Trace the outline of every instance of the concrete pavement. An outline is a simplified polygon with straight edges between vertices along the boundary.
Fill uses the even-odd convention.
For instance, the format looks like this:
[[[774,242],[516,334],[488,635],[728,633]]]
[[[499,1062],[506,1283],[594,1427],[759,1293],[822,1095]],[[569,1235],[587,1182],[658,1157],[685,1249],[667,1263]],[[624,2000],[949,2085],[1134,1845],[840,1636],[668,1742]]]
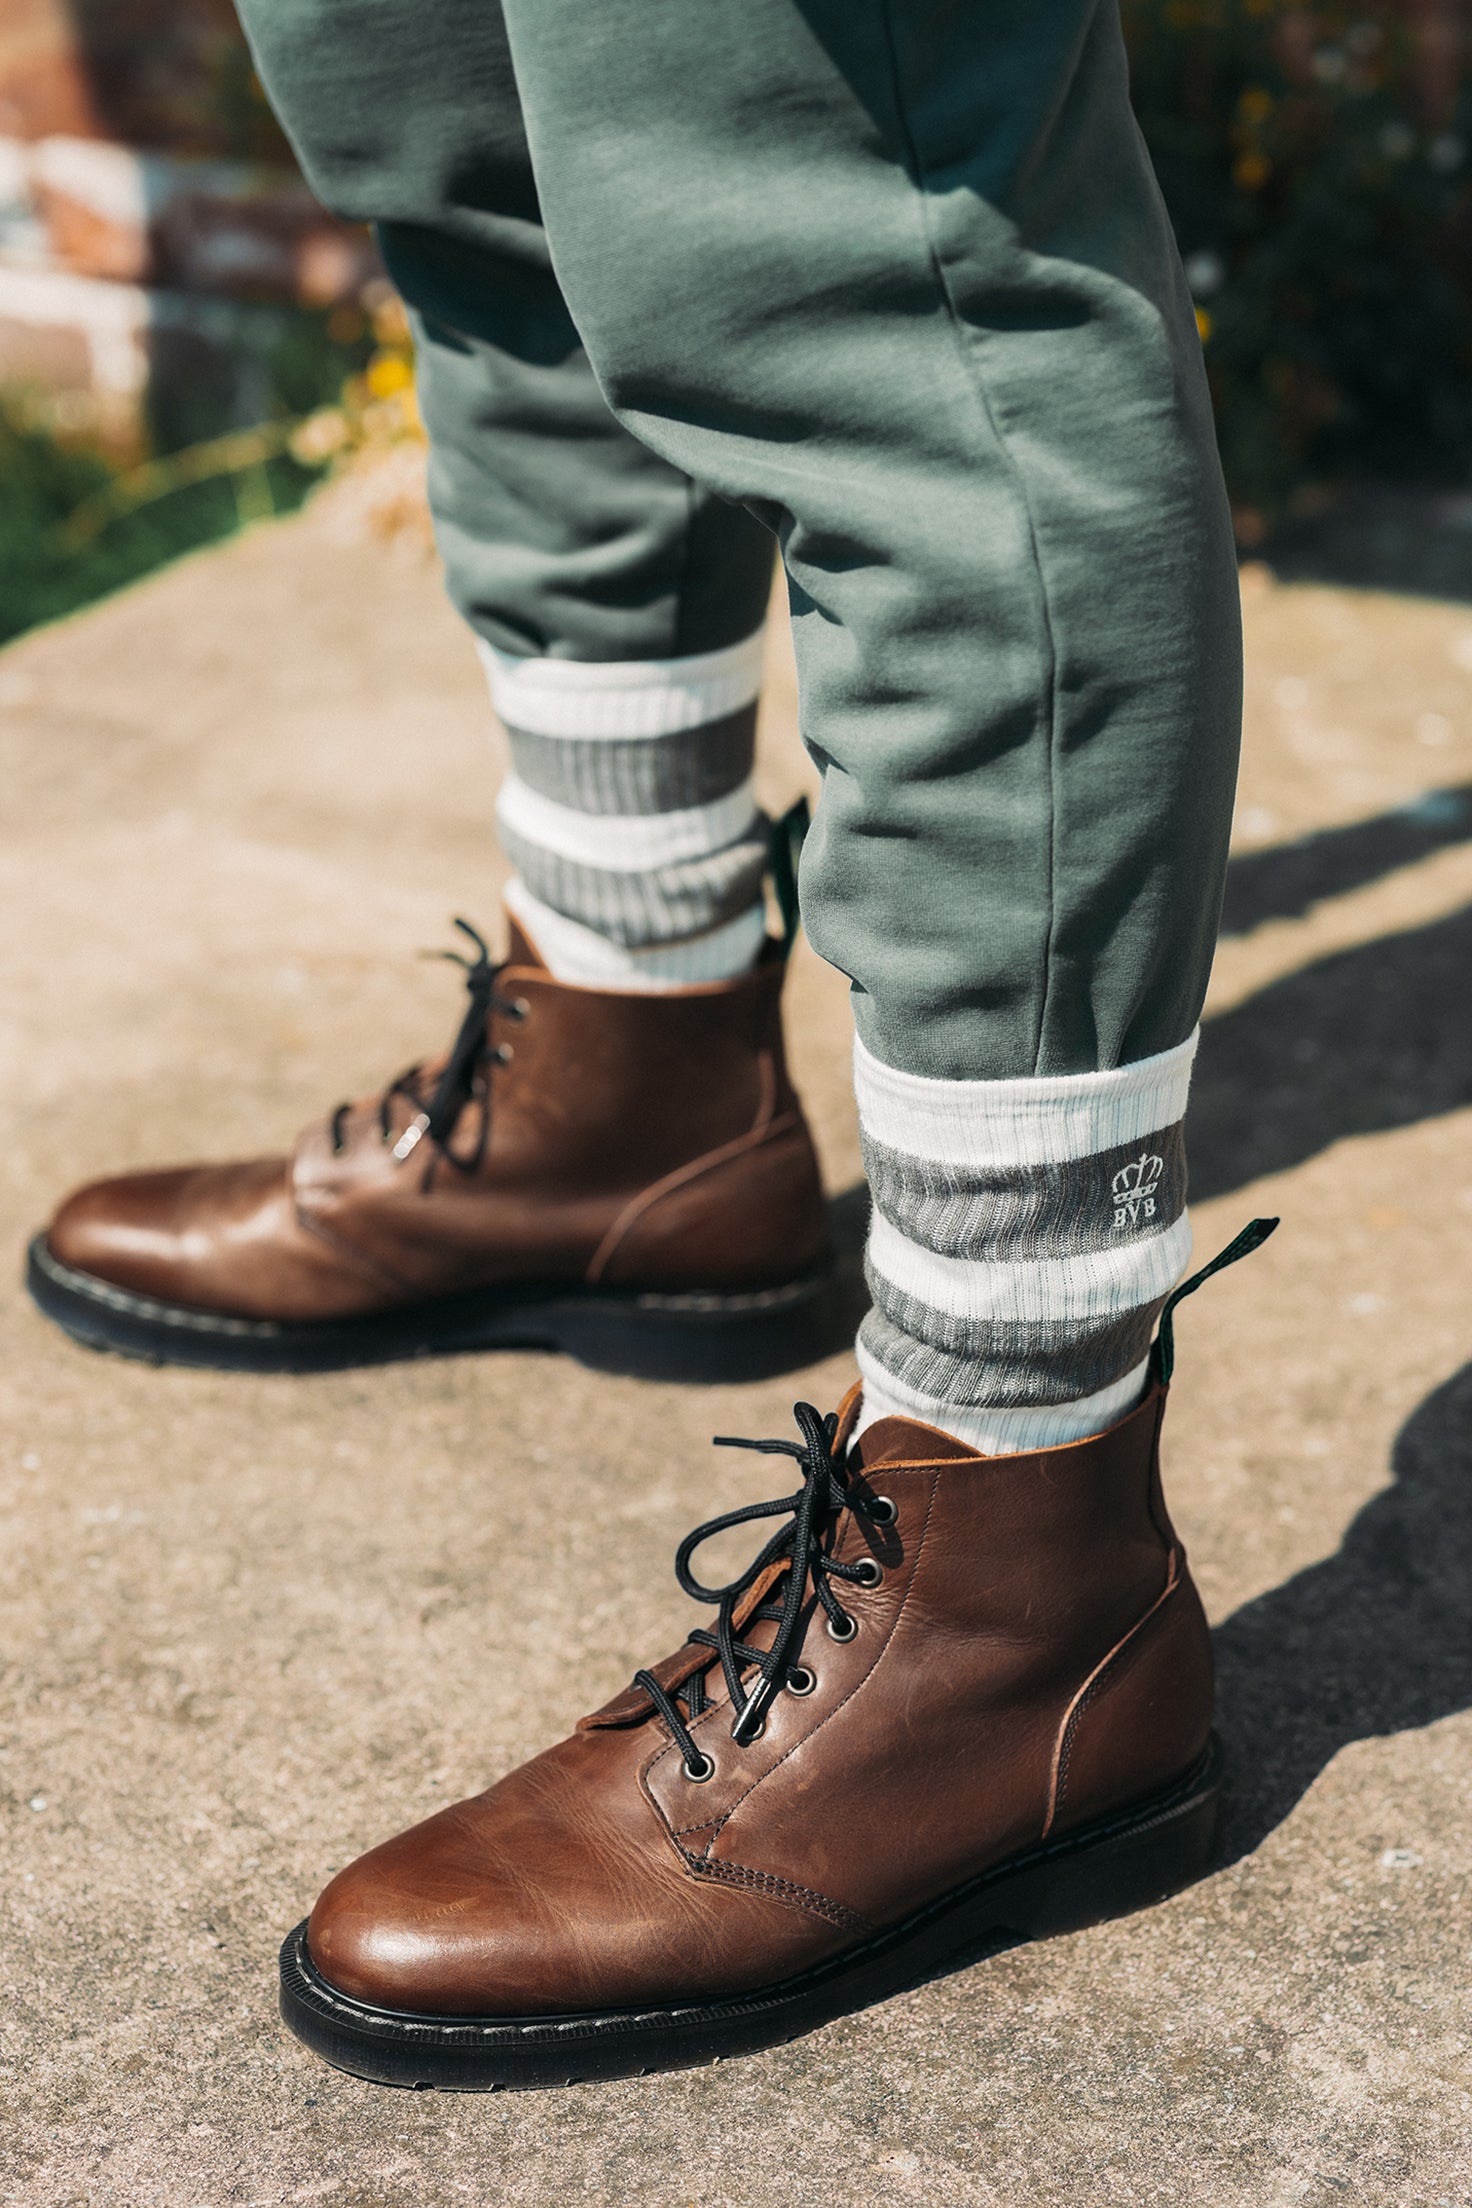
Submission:
[[[1167,1476],[1218,1635],[1234,1801],[1219,1871],[1150,1914],[995,1959],[772,2054],[709,2071],[553,2095],[462,2099],[368,2088],[306,2057],[274,2019],[274,1949],[334,1865],[531,1752],[689,1630],[670,1557],[698,1516],[770,1490],[770,1469],[708,1448],[712,1432],[784,1433],[795,1395],[833,1402],[849,1363],[709,1392],[625,1382],[520,1354],[298,1381],[151,1370],[83,1353],[44,1325],[16,1285],[23,1240],[73,1179],[132,1164],[273,1147],[327,1102],[369,1089],[447,1036],[458,1014],[454,970],[420,963],[454,912],[494,913],[493,750],[480,675],[425,560],[336,542],[312,512],[203,556],[0,656],[3,931],[0,1376],[0,2202],[409,2208],[453,2202],[810,2208],[915,2201],[932,2208],[1265,2208],[1355,2200],[1415,2208],[1472,2202],[1472,1257],[1472,607],[1247,577],[1249,734],[1235,870],[1192,1121],[1197,1250],[1207,1255],[1256,1210],[1284,1215],[1274,1244],[1183,1309]],[[794,974],[794,1050],[836,1197],[857,1188],[844,987],[804,951]],[[763,746],[769,797],[800,786],[790,672],[778,646]],[[852,1251],[863,1205],[839,1205]]]

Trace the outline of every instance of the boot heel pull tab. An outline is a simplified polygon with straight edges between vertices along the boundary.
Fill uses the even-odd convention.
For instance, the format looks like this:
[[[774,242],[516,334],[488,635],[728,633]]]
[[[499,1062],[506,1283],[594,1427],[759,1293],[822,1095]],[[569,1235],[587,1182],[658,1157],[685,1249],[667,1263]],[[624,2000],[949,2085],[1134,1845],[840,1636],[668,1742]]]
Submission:
[[[1151,1379],[1163,1385],[1169,1385],[1174,1365],[1173,1313],[1176,1306],[1214,1275],[1258,1249],[1279,1226],[1279,1218],[1254,1219],[1208,1264],[1177,1287],[1163,1305],[1150,1360]]]
[[[810,808],[806,796],[801,796],[787,812],[769,825],[769,870],[783,926],[782,947],[784,958],[790,954],[799,927],[798,868],[802,846],[810,823]]]

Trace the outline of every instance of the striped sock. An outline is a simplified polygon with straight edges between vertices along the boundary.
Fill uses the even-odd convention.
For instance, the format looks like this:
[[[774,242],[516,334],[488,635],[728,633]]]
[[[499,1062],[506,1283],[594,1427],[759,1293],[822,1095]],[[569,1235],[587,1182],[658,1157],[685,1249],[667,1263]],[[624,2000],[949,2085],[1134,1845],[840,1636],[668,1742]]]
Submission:
[[[753,965],[765,932],[762,881],[769,845],[752,786],[756,703],[762,664],[762,633],[725,650],[667,661],[592,663],[508,656],[481,642],[495,709],[509,737],[512,763],[496,808],[503,849],[519,871],[507,889],[507,903],[556,977],[583,985],[659,991],[734,977]]]
[[[1057,1445],[1096,1434],[1132,1408],[1143,1390],[1151,1333],[1163,1300],[1185,1271],[1191,1247],[1182,1125],[1196,1035],[1177,1048],[1125,1068],[1087,1075],[994,1081],[947,1081],[900,1074],[856,1044],[855,1077],[865,1164],[875,1208],[865,1265],[874,1307],[861,1325],[857,1352],[864,1385],[862,1425],[892,1413],[937,1426],[987,1454],[1005,1454]]]

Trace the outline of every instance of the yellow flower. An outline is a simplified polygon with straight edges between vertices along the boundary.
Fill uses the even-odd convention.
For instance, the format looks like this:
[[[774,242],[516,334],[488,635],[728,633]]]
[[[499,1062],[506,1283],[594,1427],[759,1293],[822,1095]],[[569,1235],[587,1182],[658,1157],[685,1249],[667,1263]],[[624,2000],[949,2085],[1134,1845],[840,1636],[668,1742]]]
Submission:
[[[371,359],[365,372],[365,379],[372,397],[386,399],[406,389],[413,382],[413,371],[411,365],[400,353],[380,352]]]
[[[1200,339],[1203,345],[1209,340],[1213,327],[1213,318],[1207,309],[1198,305],[1195,309],[1195,317]]]

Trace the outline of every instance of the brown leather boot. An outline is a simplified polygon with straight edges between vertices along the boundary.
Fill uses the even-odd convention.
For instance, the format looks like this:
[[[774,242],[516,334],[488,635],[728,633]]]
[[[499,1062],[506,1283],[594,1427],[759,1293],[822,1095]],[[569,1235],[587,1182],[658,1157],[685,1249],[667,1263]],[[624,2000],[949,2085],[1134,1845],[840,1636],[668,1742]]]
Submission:
[[[747,977],[655,995],[574,987],[553,979],[514,925],[508,963],[493,966],[482,942],[466,971],[471,1003],[449,1055],[409,1071],[374,1100],[340,1108],[307,1130],[291,1157],[142,1173],[95,1183],[72,1195],[31,1249],[29,1287],[40,1307],[82,1342],[164,1362],[303,1371],[471,1347],[554,1346],[613,1369],[684,1378],[788,1367],[815,1354],[810,1326],[827,1268],[827,1222],[812,1142],[785,1068],[779,1007],[785,961],[774,943]]]
[[[857,1389],[839,1419],[797,1406],[803,1441],[746,1444],[796,1457],[803,1476],[795,1494],[710,1521],[681,1545],[676,1569],[688,1593],[720,1603],[716,1620],[553,1748],[492,1787],[375,1849],[339,1874],[282,1949],[282,2013],[295,2034],[337,2066],[379,2081],[474,2088],[544,2086],[686,2066],[784,2041],[996,1944],[1066,1929],[1151,1901],[1202,1871],[1212,1843],[1219,1780],[1208,1629],[1161,1495],[1157,1450],[1165,1389],[1157,1380],[1136,1412],[1095,1440],[1006,1459],[982,1458],[935,1429],[888,1417],[846,1450]],[[688,1572],[693,1549],[723,1527],[776,1514],[787,1521],[729,1588],[701,1589]]]

